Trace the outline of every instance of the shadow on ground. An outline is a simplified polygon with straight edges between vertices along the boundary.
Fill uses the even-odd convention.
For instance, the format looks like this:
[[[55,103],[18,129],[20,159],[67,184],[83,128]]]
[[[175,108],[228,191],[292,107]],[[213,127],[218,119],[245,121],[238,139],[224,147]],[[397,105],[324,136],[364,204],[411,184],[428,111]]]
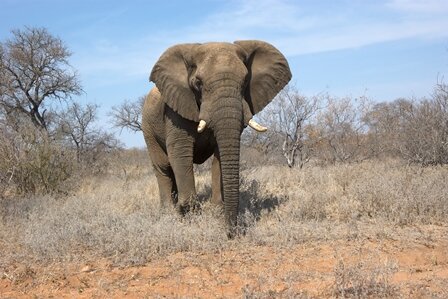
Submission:
[[[239,214],[241,218],[249,218],[258,221],[262,216],[270,213],[286,200],[284,197],[279,197],[272,194],[267,194],[260,191],[260,183],[255,180],[251,180],[241,179],[240,186],[240,191]],[[211,197],[212,191],[210,185],[207,185],[198,195],[198,200],[201,206],[207,202]],[[243,220],[243,226],[250,225],[245,221]]]
[[[260,191],[260,183],[255,180],[242,180],[240,190],[240,195],[239,214],[244,215],[248,213],[257,221],[261,218],[262,215],[268,214],[275,210],[276,208],[286,200],[284,197],[279,197],[273,194],[267,194]]]

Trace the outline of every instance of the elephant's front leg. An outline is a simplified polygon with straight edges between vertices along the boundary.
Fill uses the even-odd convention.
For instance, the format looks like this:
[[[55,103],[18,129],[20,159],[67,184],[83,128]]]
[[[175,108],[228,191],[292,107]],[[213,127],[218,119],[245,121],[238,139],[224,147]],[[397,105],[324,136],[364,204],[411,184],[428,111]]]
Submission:
[[[195,182],[193,168],[193,154],[194,138],[186,132],[178,128],[174,128],[167,137],[167,148],[168,156],[174,175],[177,187],[178,194],[177,209],[182,215],[195,208],[197,204],[197,196],[195,188]]]

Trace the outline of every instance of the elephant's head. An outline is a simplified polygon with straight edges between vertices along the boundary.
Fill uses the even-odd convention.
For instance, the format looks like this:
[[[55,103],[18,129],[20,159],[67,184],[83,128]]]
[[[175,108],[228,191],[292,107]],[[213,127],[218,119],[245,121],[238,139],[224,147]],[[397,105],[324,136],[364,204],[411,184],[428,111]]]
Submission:
[[[266,42],[258,41],[237,41],[233,43],[184,44],[173,46],[163,53],[153,68],[150,78],[162,93],[162,97],[166,104],[184,118],[198,123],[198,133],[202,132],[206,127],[212,130],[216,138],[220,154],[224,204],[227,222],[231,227],[235,227],[237,215],[239,196],[239,167],[240,135],[245,125],[249,125],[260,132],[266,129],[252,121],[252,116],[262,110],[291,79],[291,73],[285,57],[274,47]]]

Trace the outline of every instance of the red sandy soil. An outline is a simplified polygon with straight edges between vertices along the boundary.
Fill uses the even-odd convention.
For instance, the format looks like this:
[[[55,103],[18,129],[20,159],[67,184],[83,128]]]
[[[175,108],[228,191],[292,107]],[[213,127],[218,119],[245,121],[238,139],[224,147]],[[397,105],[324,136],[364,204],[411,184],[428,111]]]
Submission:
[[[352,274],[351,280],[360,282],[376,269],[388,279],[386,284],[392,289],[391,297],[418,298],[434,297],[439,298],[448,298],[448,240],[443,238],[438,240],[370,240],[372,239],[323,242],[312,242],[294,246],[277,248],[270,246],[263,246],[208,253],[183,252],[156,259],[139,266],[118,267],[107,260],[79,264],[75,262],[25,266],[20,264],[10,265],[0,276],[0,298],[178,298],[240,298],[244,296],[262,298],[300,298],[314,297],[321,298],[338,296],[337,274],[343,264],[346,275],[350,269],[360,269],[360,264],[366,265],[361,275]],[[364,288],[372,288],[371,295],[376,298],[374,287],[364,284]],[[394,269],[389,275],[388,269]]]

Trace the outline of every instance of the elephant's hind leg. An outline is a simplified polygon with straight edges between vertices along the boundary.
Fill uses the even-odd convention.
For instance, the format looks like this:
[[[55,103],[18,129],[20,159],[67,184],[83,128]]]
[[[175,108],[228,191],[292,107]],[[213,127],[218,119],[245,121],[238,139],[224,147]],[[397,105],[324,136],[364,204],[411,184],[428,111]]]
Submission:
[[[161,208],[169,208],[177,203],[177,189],[175,177],[167,155],[160,146],[153,138],[145,138],[149,147],[149,153],[152,163],[156,178],[158,183],[160,199],[160,204]]]
[[[156,177],[158,182],[160,198],[160,204],[162,209],[170,208],[177,203],[177,195],[178,193],[173,171],[170,166],[168,168],[162,171],[156,169]]]

